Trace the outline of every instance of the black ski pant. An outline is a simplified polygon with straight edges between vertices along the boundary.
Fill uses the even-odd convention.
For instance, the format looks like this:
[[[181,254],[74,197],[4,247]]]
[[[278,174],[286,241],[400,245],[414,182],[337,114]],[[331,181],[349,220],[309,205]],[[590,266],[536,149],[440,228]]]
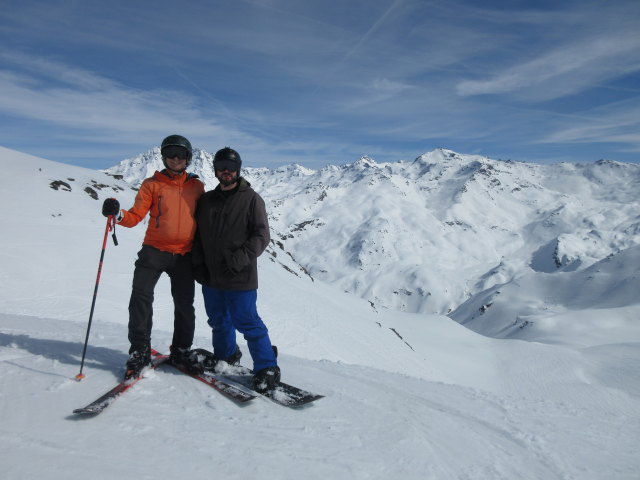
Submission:
[[[194,297],[195,289],[192,267],[191,253],[180,255],[161,251],[153,247],[144,245],[138,254],[133,277],[132,292],[129,305],[129,313],[128,336],[130,343],[130,354],[134,351],[142,351],[150,347],[153,311],[154,289],[162,273],[167,273],[170,279],[172,296],[174,303],[174,328],[171,349],[180,348],[190,348],[193,342],[195,323]]]

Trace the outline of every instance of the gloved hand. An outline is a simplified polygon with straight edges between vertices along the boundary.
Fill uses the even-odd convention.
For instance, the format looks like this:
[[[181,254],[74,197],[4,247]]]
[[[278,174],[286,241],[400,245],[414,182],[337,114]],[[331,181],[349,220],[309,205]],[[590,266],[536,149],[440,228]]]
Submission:
[[[207,285],[209,275],[208,274],[208,270],[205,264],[201,264],[199,265],[193,266],[193,271],[194,279],[199,283],[203,285]]]
[[[118,215],[120,211],[120,205],[118,201],[114,198],[107,198],[104,202],[102,208],[102,214],[106,217],[113,215]]]

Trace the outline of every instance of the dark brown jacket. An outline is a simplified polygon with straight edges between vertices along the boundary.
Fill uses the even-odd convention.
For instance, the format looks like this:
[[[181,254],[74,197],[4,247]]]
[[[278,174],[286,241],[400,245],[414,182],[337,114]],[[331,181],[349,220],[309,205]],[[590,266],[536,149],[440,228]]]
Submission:
[[[219,186],[200,197],[196,211],[197,234],[194,242],[193,257],[196,281],[213,288],[225,290],[251,290],[258,289],[257,257],[264,251],[270,239],[268,222],[264,200],[250,186],[246,179],[240,178],[238,187],[231,192],[223,192]]]

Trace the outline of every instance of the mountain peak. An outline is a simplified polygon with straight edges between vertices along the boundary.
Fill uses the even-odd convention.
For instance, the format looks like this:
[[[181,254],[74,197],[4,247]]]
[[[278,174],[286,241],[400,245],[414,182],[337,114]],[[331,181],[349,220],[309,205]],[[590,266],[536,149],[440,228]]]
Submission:
[[[353,168],[359,169],[374,168],[379,168],[379,166],[377,162],[368,156],[364,155],[366,156],[363,156],[358,160],[349,165]]]
[[[289,165],[281,166],[275,169],[275,173],[278,173],[293,176],[305,176],[312,175],[315,171],[306,167],[294,163]]]

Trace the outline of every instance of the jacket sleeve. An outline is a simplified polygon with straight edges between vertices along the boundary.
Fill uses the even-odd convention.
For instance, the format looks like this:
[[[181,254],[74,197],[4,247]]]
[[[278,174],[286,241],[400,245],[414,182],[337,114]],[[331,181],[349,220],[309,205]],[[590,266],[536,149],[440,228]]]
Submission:
[[[192,265],[194,278],[198,283],[205,285],[209,282],[209,275],[206,263],[202,241],[200,235],[200,229],[197,225],[191,252]],[[200,199],[197,203],[194,215],[194,217],[197,221],[198,215],[198,211],[200,207]]]
[[[191,253],[193,273],[194,279],[199,283],[205,285],[209,282],[209,275],[204,256],[203,248],[198,229],[197,228],[195,235]]]
[[[260,196],[256,195],[254,205],[252,210],[251,231],[250,237],[246,245],[247,248],[251,254],[256,257],[261,255],[269,244],[270,238],[268,219],[264,200]]]
[[[136,196],[133,207],[128,210],[122,210],[123,217],[118,223],[123,226],[128,227],[133,227],[143,220],[150,210],[153,202],[153,191],[150,182],[144,181],[141,186],[141,187]]]
[[[224,254],[227,266],[233,273],[237,273],[247,266],[251,264],[252,259],[256,258],[261,255],[266,248],[270,240],[268,221],[264,200],[258,195],[253,198],[250,210],[248,226],[248,237],[242,246],[234,251],[225,251]]]

